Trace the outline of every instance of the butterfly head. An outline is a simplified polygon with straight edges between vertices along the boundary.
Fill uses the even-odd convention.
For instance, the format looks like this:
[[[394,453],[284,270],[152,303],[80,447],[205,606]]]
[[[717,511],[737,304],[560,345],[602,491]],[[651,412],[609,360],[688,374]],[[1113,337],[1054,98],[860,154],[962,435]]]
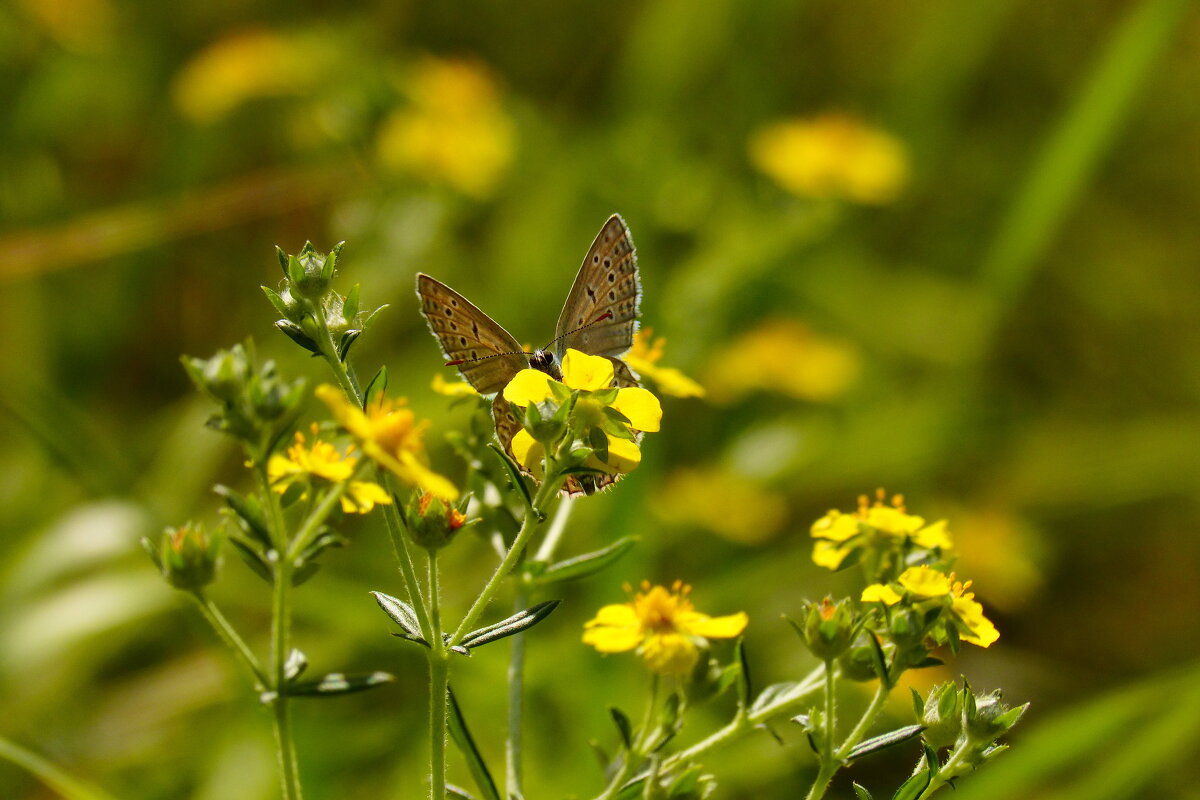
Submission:
[[[563,378],[560,364],[556,355],[551,351],[547,349],[538,349],[529,355],[529,362],[530,368],[540,371],[548,375],[555,380],[562,382]]]

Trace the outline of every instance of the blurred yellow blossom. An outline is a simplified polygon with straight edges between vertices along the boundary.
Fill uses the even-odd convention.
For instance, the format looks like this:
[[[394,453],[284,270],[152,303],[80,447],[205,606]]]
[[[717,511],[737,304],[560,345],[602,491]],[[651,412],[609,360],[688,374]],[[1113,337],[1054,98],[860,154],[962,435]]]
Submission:
[[[705,393],[704,387],[675,368],[658,366],[657,362],[662,358],[666,339],[662,337],[652,339],[652,328],[643,328],[635,334],[633,348],[622,358],[640,377],[648,379],[664,394],[680,397],[702,397]]]
[[[775,391],[797,399],[819,402],[828,401],[843,394],[857,377],[860,367],[858,351],[848,344],[819,336],[798,321],[782,318],[767,321],[744,333],[715,353],[707,368],[704,382],[716,402],[732,402],[753,391]]]
[[[903,594],[892,585],[874,584],[865,588],[861,596],[862,602],[881,602],[889,606],[899,604],[907,595],[916,603],[934,600],[948,604],[951,620],[961,640],[986,648],[999,639],[999,633],[993,623],[984,616],[983,606],[974,599],[974,593],[965,591],[971,587],[971,582],[957,582],[953,574],[948,575],[927,565],[919,565],[905,570],[896,581]]]
[[[730,540],[746,544],[756,544],[766,541],[778,532],[787,518],[787,505],[783,497],[736,473],[714,467],[680,469],[673,472],[655,494],[654,509],[661,518],[674,524],[694,525],[713,532]]]
[[[376,504],[391,504],[390,495],[379,485],[369,481],[349,481],[356,471],[359,459],[348,452],[344,455],[330,443],[316,438],[319,428],[314,424],[311,429],[313,439],[311,445],[307,444],[305,435],[297,430],[293,443],[284,455],[274,454],[268,462],[268,477],[274,490],[282,494],[294,483],[307,481],[311,476],[333,483],[350,482],[341,499],[342,510],[348,513],[368,513]]]
[[[810,533],[815,540],[812,558],[817,565],[836,570],[853,551],[862,548],[892,549],[896,545],[908,542],[922,549],[944,551],[949,550],[953,545],[945,520],[927,525],[923,517],[907,514],[903,495],[894,495],[889,506],[885,501],[885,492],[879,488],[873,502],[865,495],[859,495],[857,510],[850,514],[833,509],[811,526]]]
[[[644,581],[631,602],[603,606],[594,618],[586,623],[583,641],[603,653],[623,652],[636,649],[653,672],[664,675],[685,676],[697,662],[700,648],[707,638],[732,638],[741,634],[749,621],[745,612],[719,617],[713,617],[697,612],[689,598],[691,587],[677,580],[670,589]]]
[[[480,396],[479,394],[470,384],[463,380],[448,381],[440,371],[433,376],[431,387],[433,391],[444,396],[453,397]]]
[[[209,45],[191,58],[176,77],[172,93],[175,104],[184,115],[196,121],[206,123],[218,120],[243,103],[254,98],[298,95],[310,90],[327,71],[334,57],[334,51],[318,37],[293,34],[287,35],[267,30],[248,30],[227,35]]]
[[[23,0],[19,3],[29,17],[63,47],[79,52],[92,53],[106,50],[112,44],[116,27],[116,11],[111,0]]]
[[[500,102],[500,92],[489,72],[481,65],[473,61],[427,58],[417,62],[401,88],[410,100],[407,106],[392,113],[384,122],[378,135],[377,149],[381,162],[387,167],[409,173],[428,181],[447,184],[465,194],[479,198],[489,196],[513,160],[515,132],[512,121]]]
[[[402,479],[447,501],[452,501],[458,498],[458,490],[448,479],[430,470],[424,463],[423,433],[426,423],[418,423],[413,412],[404,406],[404,400],[394,400],[381,394],[364,410],[349,402],[341,390],[329,384],[322,384],[314,392],[329,408],[338,421],[358,442],[364,454]]]
[[[908,158],[902,143],[890,134],[871,127],[855,116],[843,113],[829,113],[811,118],[794,118],[777,121],[764,126],[752,134],[748,146],[750,158],[754,166],[788,191],[805,197],[844,199],[863,204],[881,204],[893,201],[903,188],[908,179]]]

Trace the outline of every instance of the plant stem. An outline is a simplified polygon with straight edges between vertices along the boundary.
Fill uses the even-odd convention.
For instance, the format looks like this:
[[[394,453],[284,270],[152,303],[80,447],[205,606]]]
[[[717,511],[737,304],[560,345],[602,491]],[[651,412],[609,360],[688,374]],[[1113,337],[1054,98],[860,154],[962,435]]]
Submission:
[[[562,499],[551,522],[546,534],[533,559],[538,562],[548,562],[552,560],[556,549],[564,532],[572,510],[574,506],[574,502],[570,496]]]
[[[510,657],[507,675],[508,685],[508,708],[506,754],[506,796],[519,798],[523,797],[522,782],[522,735],[525,647],[525,634],[520,632],[510,637],[511,645]],[[514,613],[518,613],[529,606],[529,598],[527,587],[522,581],[518,580],[514,601]]]
[[[335,344],[321,309],[317,308],[314,316],[317,322],[321,339],[318,343],[321,353],[334,375],[339,385],[350,399],[354,401],[358,407],[362,406],[361,392],[347,370],[345,364],[340,358]]]
[[[219,636],[253,673],[259,685],[259,690],[265,690],[273,685],[253,653],[212,601],[200,590],[191,594],[201,613]]]
[[[440,595],[437,549],[428,549],[428,587],[430,602],[430,614],[431,634],[428,656],[430,675],[430,723],[431,745],[430,765],[431,775],[431,796],[433,800],[444,800],[446,796],[446,752],[449,663],[449,654],[443,641],[441,626]]]
[[[555,495],[561,486],[562,478],[555,480],[548,480],[542,483],[534,500],[533,510],[527,512],[521,528],[508,551],[476,599],[451,638],[449,645],[456,645],[472,630],[478,619],[498,589],[501,582],[512,570],[519,560],[527,543],[542,523],[541,511],[547,501]],[[547,469],[548,475],[553,473]]]
[[[824,726],[819,771],[805,800],[818,800],[823,797],[840,763],[840,759],[835,758],[833,743],[836,735],[835,700],[835,687],[836,677],[831,661],[827,660],[825,664],[824,709]]]
[[[421,591],[414,562],[410,551],[405,533],[406,526],[401,516],[400,507],[402,500],[395,488],[392,476],[381,468],[378,472],[382,477],[384,485],[392,498],[392,503],[385,508],[384,516],[396,561],[404,581],[409,601],[417,615],[422,635],[431,642],[431,622],[425,599]]]
[[[862,739],[881,711],[890,692],[890,688],[881,680],[875,694],[867,708],[852,731],[837,750],[834,757],[839,761],[844,760],[850,752]]]

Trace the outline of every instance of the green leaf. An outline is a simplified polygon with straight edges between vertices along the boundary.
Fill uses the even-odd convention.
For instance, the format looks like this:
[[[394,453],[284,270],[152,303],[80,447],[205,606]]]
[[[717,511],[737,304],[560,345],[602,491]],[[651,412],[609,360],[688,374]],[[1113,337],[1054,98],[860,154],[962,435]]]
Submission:
[[[758,712],[772,705],[786,703],[814,693],[820,689],[820,684],[811,684],[799,682],[782,682],[766,686],[755,700],[749,710],[751,714]]]
[[[368,383],[363,394],[363,406],[364,410],[386,391],[388,383],[388,372],[386,366],[381,366]]]
[[[556,609],[561,601],[554,600],[541,603],[517,613],[501,621],[466,634],[459,644],[469,649],[496,641],[521,632],[536,625]]]
[[[359,674],[329,673],[317,680],[294,683],[288,686],[286,693],[290,696],[322,697],[348,694],[368,690],[394,681],[395,677],[386,672],[376,671],[377,672]]]
[[[319,570],[321,566],[319,562],[311,561],[300,565],[294,569],[291,575],[291,585],[294,587],[302,585],[312,578]]]
[[[614,706],[609,707],[609,712],[620,734],[624,748],[627,752],[632,749],[633,737],[632,726],[627,716],[618,708]]]
[[[750,672],[746,654],[746,650],[743,638],[739,636],[735,646],[735,658],[738,668],[736,677],[738,693],[737,702],[739,710],[745,711],[752,703],[752,685]]]
[[[302,563],[310,561],[314,559],[327,549],[333,547],[344,547],[349,543],[347,539],[339,534],[329,529],[323,529],[305,549],[299,558]]]
[[[501,796],[494,780],[470,733],[452,689],[448,688],[447,693],[449,708],[449,728],[450,736],[465,759],[475,783],[485,800],[501,800]]]
[[[273,565],[266,558],[258,548],[247,542],[237,535],[229,535],[227,540],[235,549],[239,556],[253,572],[269,584],[274,582]]]
[[[351,347],[362,333],[362,329],[349,329],[342,334],[338,344],[338,356],[340,361],[345,361]]]
[[[925,704],[923,699],[916,689],[910,687],[911,698],[912,700],[915,718],[919,720],[924,718],[925,708]]]
[[[627,536],[602,549],[557,562],[547,567],[532,580],[535,585],[545,585],[587,577],[593,575],[619,560],[638,542],[638,536]]]
[[[917,736],[925,729],[925,725],[909,725],[871,738],[860,743],[852,748],[846,757],[850,760],[854,760],[881,750],[910,740]]]
[[[878,637],[873,632],[869,631],[867,637],[872,645],[871,651],[872,655],[872,661],[876,672],[883,684],[890,689],[894,684],[887,665],[887,659]]]
[[[266,550],[272,549],[273,545],[261,504],[254,496],[247,497],[224,485],[218,484],[213,487],[213,491],[222,498],[238,522],[240,528]]]
[[[415,637],[423,643],[427,644],[423,638],[419,619],[412,607],[399,599],[381,592],[369,592],[375,599],[380,608],[411,637]]]
[[[871,794],[867,789],[856,782],[852,784],[853,789],[858,800],[874,800]]]
[[[511,483],[520,493],[527,509],[533,509],[533,499],[528,485],[519,467],[500,446],[493,442],[489,442],[487,446],[495,453],[507,472]]]
[[[608,464],[609,452],[609,440],[607,434],[602,430],[598,428],[592,428],[589,432],[589,444],[594,454],[601,463]]]
[[[891,800],[917,800],[929,785],[932,777],[928,770],[923,770],[905,781],[893,796]]]
[[[476,800],[476,798],[463,788],[452,784],[447,783],[446,786],[447,793],[449,797],[456,798],[456,800]]]
[[[350,290],[344,299],[343,304],[343,315],[348,322],[353,323],[359,311],[360,307],[361,285],[356,283]]]

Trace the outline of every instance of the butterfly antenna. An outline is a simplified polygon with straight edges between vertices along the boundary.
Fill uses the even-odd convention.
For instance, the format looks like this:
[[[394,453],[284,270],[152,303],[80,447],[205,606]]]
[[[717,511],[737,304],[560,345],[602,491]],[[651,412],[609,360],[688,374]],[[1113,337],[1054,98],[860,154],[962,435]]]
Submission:
[[[574,329],[564,333],[552,340],[542,349],[546,349],[568,336],[572,335],[593,325],[613,317],[612,311],[605,311],[592,320],[581,325]]]
[[[467,363],[473,363],[500,357],[512,355],[529,355],[529,353],[522,351],[511,351],[513,352],[497,353],[486,356],[467,359],[460,359],[443,362],[445,366],[456,366]]]

